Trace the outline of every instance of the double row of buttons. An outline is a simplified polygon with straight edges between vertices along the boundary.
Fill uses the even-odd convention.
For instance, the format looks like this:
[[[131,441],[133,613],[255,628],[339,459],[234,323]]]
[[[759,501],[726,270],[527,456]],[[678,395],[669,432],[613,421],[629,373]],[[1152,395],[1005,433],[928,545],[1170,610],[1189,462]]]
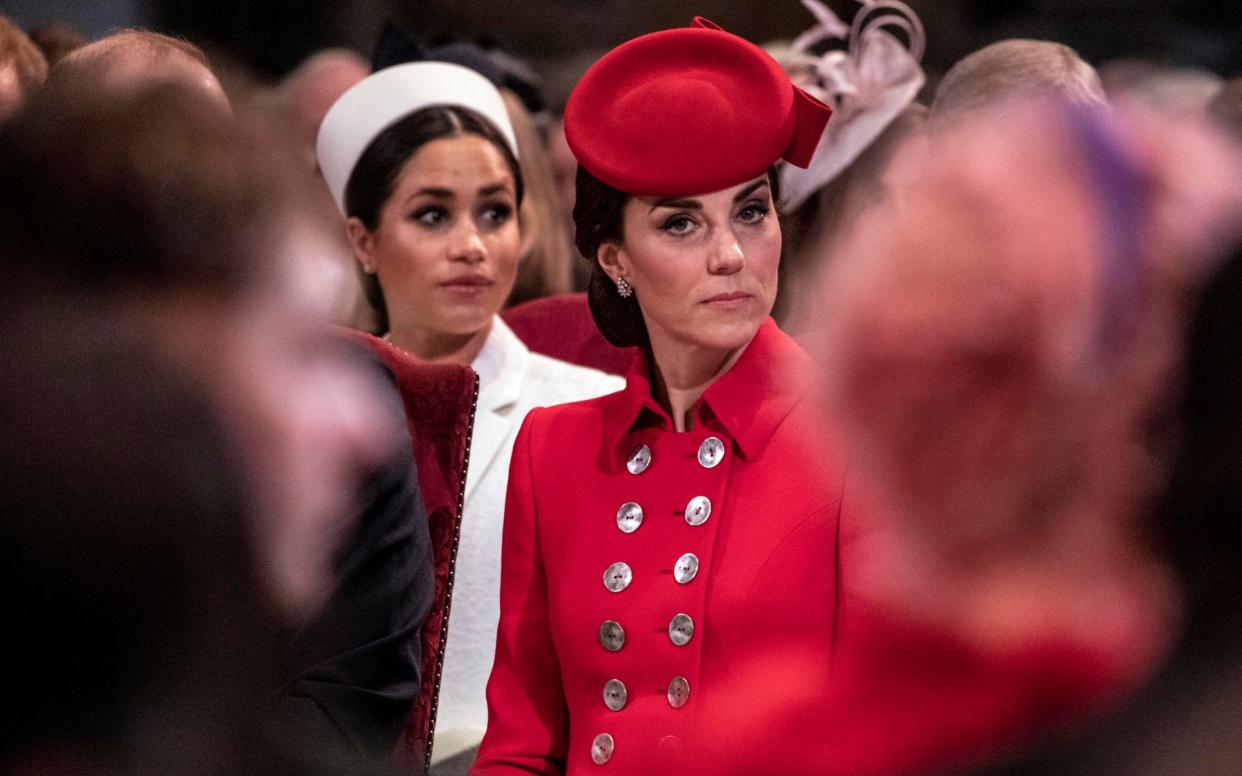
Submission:
[[[633,569],[626,562],[615,562],[604,571],[603,584],[611,593],[620,593],[629,587],[633,580]],[[599,628],[598,637],[601,647],[610,652],[619,652],[627,642],[624,627],[616,620],[605,620]],[[693,639],[695,628],[693,620],[688,614],[678,613],[670,620],[667,631],[670,641],[677,646],[685,646]],[[616,523],[623,534],[632,534],[640,528],[645,516],[642,507],[634,502],[626,502],[617,510]],[[610,679],[602,688],[605,707],[614,712],[620,712],[628,704],[628,689],[620,679]],[[714,436],[706,438],[699,448],[697,458],[702,468],[713,469],[724,459],[725,447],[721,440]],[[703,525],[711,515],[713,505],[707,496],[699,496],[690,500],[684,510],[683,516],[688,525],[695,527]],[[675,562],[673,572],[677,584],[689,584],[697,575],[701,563],[694,553],[686,552]],[[690,692],[689,680],[682,676],[674,676],[666,690],[666,698],[671,708],[680,709],[687,704]],[[602,765],[610,760],[615,750],[615,741],[609,733],[599,733],[592,742],[592,761]],[[650,447],[644,443],[627,458],[627,470],[634,475],[642,474],[654,461]]]

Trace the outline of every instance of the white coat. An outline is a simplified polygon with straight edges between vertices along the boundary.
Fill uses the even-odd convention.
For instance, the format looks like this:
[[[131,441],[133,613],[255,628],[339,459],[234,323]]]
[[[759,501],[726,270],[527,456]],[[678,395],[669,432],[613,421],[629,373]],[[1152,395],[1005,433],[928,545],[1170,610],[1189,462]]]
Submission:
[[[462,525],[456,560],[447,640],[434,737],[433,763],[479,744],[487,724],[486,684],[494,659],[499,607],[501,537],[510,460],[517,433],[530,409],[588,399],[621,390],[626,385],[623,378],[531,352],[498,316],[489,335],[472,366],[480,375],[480,392],[471,442]]]

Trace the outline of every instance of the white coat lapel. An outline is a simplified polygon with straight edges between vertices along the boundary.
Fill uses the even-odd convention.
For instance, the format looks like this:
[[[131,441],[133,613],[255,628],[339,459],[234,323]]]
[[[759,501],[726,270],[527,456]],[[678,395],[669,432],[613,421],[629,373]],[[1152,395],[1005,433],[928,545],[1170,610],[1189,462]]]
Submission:
[[[496,318],[491,332],[474,364],[475,369],[480,373],[480,393],[472,439],[465,497],[468,501],[475,489],[488,472],[514,427],[515,419],[513,411],[519,399],[530,356],[528,349],[500,319]]]

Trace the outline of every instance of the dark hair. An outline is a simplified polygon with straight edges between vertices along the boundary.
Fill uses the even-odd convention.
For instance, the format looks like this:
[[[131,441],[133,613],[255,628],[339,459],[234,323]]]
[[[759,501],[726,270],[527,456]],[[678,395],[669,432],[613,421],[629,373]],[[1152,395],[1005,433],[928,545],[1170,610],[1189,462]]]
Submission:
[[[344,199],[346,216],[358,218],[370,232],[378,228],[382,207],[392,195],[398,178],[406,162],[422,146],[437,139],[473,134],[487,140],[500,151],[514,179],[517,204],[521,204],[524,192],[521,171],[512,149],[491,122],[473,110],[458,106],[432,106],[412,113],[381,132],[366,148],[351,173],[346,185]],[[380,329],[387,329],[387,307],[377,277],[363,272],[358,268],[367,299],[376,312]]]
[[[1242,250],[1236,249],[1201,292],[1190,326],[1185,363],[1185,387],[1180,409],[1182,439],[1171,472],[1169,489],[1160,515],[1163,535],[1158,537],[1159,546],[1167,551],[1184,587],[1188,637],[1208,648],[1219,639],[1236,639],[1236,631],[1224,632],[1242,617],[1242,578],[1242,527],[1236,519],[1242,498],[1242,407],[1236,399],[1242,387],[1242,320],[1239,303],[1242,298]]]
[[[576,198],[573,210],[575,229],[575,245],[579,253],[590,265],[588,300],[593,319],[605,338],[616,347],[645,346],[649,344],[649,337],[636,295],[625,298],[619,297],[615,285],[599,265],[596,253],[605,242],[622,242],[623,208],[632,195],[606,184],[579,165],[576,180]],[[780,180],[774,165],[767,170],[772,199],[779,209],[780,197]]]

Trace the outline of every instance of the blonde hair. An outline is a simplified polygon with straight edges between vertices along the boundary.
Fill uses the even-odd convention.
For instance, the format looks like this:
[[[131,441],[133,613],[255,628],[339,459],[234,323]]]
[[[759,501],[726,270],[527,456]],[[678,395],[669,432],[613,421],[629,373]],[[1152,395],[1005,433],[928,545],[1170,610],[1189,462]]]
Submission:
[[[1106,103],[1104,88],[1097,72],[1070,47],[1054,42],[1023,39],[1008,39],[991,44],[963,58],[947,72],[937,88],[931,107],[930,118],[937,121],[988,108],[1020,95],[1049,95],[1080,105],[1102,105]]]
[[[518,156],[525,190],[519,213],[521,228],[520,260],[516,282],[506,304],[511,305],[548,295],[567,293],[572,289],[572,266],[575,254],[562,219],[555,179],[548,149],[532,119],[517,96],[507,90],[501,90],[512,123],[518,147]]]

